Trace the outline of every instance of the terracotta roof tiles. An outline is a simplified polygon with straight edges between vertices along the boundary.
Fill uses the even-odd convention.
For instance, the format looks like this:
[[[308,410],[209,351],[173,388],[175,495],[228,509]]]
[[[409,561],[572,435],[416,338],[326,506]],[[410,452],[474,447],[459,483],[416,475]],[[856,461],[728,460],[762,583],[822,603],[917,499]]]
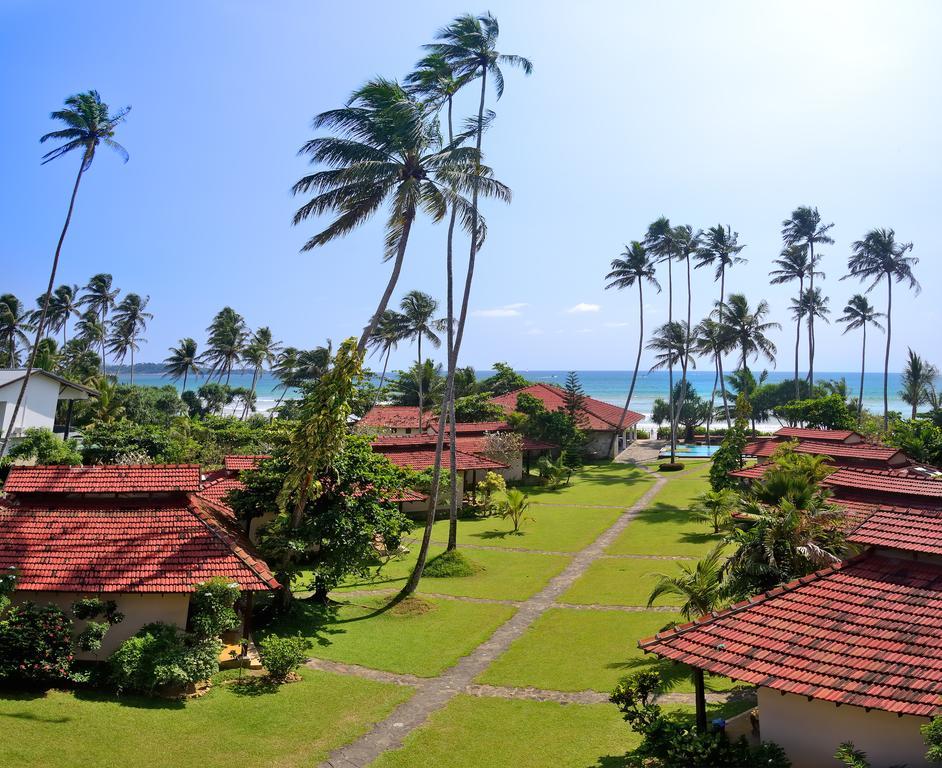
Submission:
[[[249,455],[228,455],[224,457],[224,468],[229,471],[239,471],[255,469],[261,461],[272,457],[267,454],[261,454]]]
[[[518,395],[524,393],[531,395],[542,401],[547,410],[554,411],[562,409],[565,403],[563,389],[549,384],[540,382],[521,389],[492,398],[491,402],[501,406],[508,412],[515,411]],[[602,431],[609,431],[617,427],[622,414],[622,407],[589,397],[585,397],[583,405],[587,429]],[[621,428],[626,429],[643,420],[643,414],[628,410]]]
[[[148,465],[56,466],[12,466],[3,490],[9,493],[132,493],[187,492],[199,490],[201,481],[199,464],[154,464]]]

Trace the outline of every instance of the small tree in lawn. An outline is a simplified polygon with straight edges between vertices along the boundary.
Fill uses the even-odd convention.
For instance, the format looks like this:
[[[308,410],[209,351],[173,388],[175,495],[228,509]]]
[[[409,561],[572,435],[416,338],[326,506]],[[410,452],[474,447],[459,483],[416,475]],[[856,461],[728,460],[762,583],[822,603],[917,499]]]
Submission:
[[[735,488],[739,482],[734,478],[730,477],[728,473],[735,470],[742,469],[743,465],[742,455],[747,441],[746,432],[748,428],[751,406],[745,392],[737,395],[734,424],[727,432],[720,447],[714,455],[709,472],[711,486],[714,491],[719,491],[725,488]]]
[[[708,522],[712,525],[714,533],[718,533],[729,521],[731,513],[736,506],[739,498],[736,492],[728,488],[724,488],[719,490],[706,492],[700,495],[695,501],[695,505],[691,510],[696,518]]]
[[[501,517],[511,520],[513,525],[513,533],[517,534],[524,519],[528,519],[532,521],[534,519],[526,514],[530,505],[527,495],[518,489],[510,489],[505,492],[505,497],[499,508],[499,513]]]

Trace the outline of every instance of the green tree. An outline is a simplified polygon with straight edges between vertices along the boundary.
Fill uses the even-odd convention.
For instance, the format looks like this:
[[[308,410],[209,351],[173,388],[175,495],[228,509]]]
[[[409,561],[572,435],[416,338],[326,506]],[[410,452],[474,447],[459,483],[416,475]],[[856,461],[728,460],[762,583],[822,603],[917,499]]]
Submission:
[[[62,440],[50,430],[43,428],[29,428],[24,431],[23,435],[10,450],[6,458],[12,461],[21,460],[29,461],[42,465],[78,465],[82,463],[82,458],[74,439]]]
[[[901,420],[893,422],[890,430],[885,439],[888,444],[900,449],[917,462],[937,466],[942,465],[942,428],[925,418],[905,421]]]
[[[225,385],[229,385],[233,367],[242,359],[249,337],[249,332],[243,316],[227,305],[216,314],[207,330],[206,350],[202,356],[202,361],[209,366],[208,378],[216,377],[221,383],[225,375]]]
[[[789,283],[794,281],[798,282],[798,297],[804,296],[804,281],[810,274],[811,269],[808,250],[805,245],[786,245],[782,250],[780,258],[772,262],[779,268],[772,270],[769,274],[773,285]],[[796,324],[795,357],[794,361],[795,371],[795,395],[796,399],[800,397],[799,386],[799,361],[802,315],[795,316]],[[823,272],[816,272],[816,274],[823,277]]]
[[[183,382],[182,386],[184,393],[187,388],[187,379],[189,374],[197,375],[201,372],[199,367],[198,346],[196,341],[189,336],[180,340],[177,346],[169,349],[170,354],[165,360],[166,372],[174,382],[182,378]]]
[[[809,288],[800,293],[799,298],[791,300],[791,310],[796,322],[800,322],[802,318],[807,317],[809,325],[809,382],[813,388],[814,372],[815,336],[810,329],[814,324],[814,319],[818,318],[828,323],[827,317],[830,312],[828,305],[828,297],[823,296],[820,288]]]
[[[116,126],[123,121],[131,107],[127,107],[114,114],[110,113],[108,105],[102,102],[97,91],[93,90],[68,97],[65,101],[65,108],[51,113],[50,117],[65,124],[65,128],[42,135],[40,143],[51,140],[62,141],[60,145],[43,156],[43,165],[77,150],[81,152],[82,158],[73,188],[66,218],[58,240],[42,309],[35,328],[35,340],[30,353],[25,374],[11,416],[9,425],[0,448],[0,456],[4,455],[17,418],[34,365],[35,356],[46,329],[46,319],[55,281],[61,250],[71,219],[79,186],[84,173],[91,167],[98,146],[103,143],[120,154],[126,163],[128,158],[126,150],[113,139]]]
[[[111,324],[111,332],[107,349],[121,362],[130,354],[130,376],[129,383],[133,385],[134,365],[134,353],[139,350],[138,342],[145,341],[141,334],[146,331],[147,321],[153,318],[152,314],[145,310],[149,302],[149,297],[142,297],[135,293],[128,293],[116,308]]]
[[[405,316],[395,311],[387,309],[382,315],[371,336],[368,344],[374,351],[378,351],[383,357],[383,368],[380,380],[376,392],[377,398],[381,395],[386,378],[390,356],[392,351],[397,348],[399,343],[407,339],[406,320]]]
[[[780,323],[765,321],[770,311],[768,303],[763,300],[759,302],[753,311],[749,306],[748,300],[744,294],[731,294],[728,301],[723,308],[724,319],[723,324],[735,342],[734,346],[740,348],[741,370],[748,371],[748,357],[757,359],[762,356],[774,362],[777,347],[766,335],[771,329],[781,329]]]
[[[670,373],[674,367],[681,359],[690,355],[687,347],[689,340],[689,333],[683,321],[675,321],[666,323],[658,328],[652,336],[645,348],[656,352],[651,371],[667,368]],[[669,407],[671,464],[676,463],[677,421],[677,414],[674,398],[677,393],[673,383],[673,374],[669,373]]]
[[[661,216],[649,225],[643,240],[643,246],[656,263],[666,263],[668,271],[668,322],[655,332],[654,339],[660,337],[662,343],[666,340],[665,331],[669,329],[675,331],[673,312],[673,291],[672,264],[678,251],[674,239],[675,231],[667,217]],[[676,426],[673,418],[674,404],[672,399],[674,390],[673,368],[680,358],[673,353],[666,358],[665,363],[668,373],[668,391],[669,397],[670,431],[671,463],[675,463],[676,439]]]
[[[263,369],[266,365],[269,369],[275,364],[281,344],[274,340],[270,327],[265,326],[256,330],[245,349],[243,355],[244,361],[251,365],[253,374],[252,380],[242,415],[243,420],[247,415],[250,407],[254,410],[254,405],[256,398],[256,388]]]
[[[15,295],[8,293],[0,296],[0,361],[0,367],[15,368],[20,364],[20,349],[29,347],[28,332],[32,329],[30,313],[26,311],[22,303]]]
[[[76,339],[81,340],[90,347],[94,347],[103,352],[104,348],[104,344],[107,338],[107,326],[103,324],[98,313],[89,309],[82,313],[75,325]],[[103,372],[104,366],[104,359],[99,355],[101,363],[101,372]]]
[[[495,362],[492,366],[494,374],[480,382],[479,390],[495,397],[528,387],[532,383],[505,362]]]
[[[655,573],[657,581],[648,598],[647,607],[652,607],[662,596],[680,597],[683,601],[680,607],[681,615],[689,621],[721,608],[723,595],[722,576],[725,543],[720,542],[703,558],[694,564],[680,562],[676,573]]]
[[[727,430],[731,427],[725,377],[723,373],[722,358],[733,348],[734,338],[727,327],[721,324],[718,319],[707,317],[699,323],[693,333],[694,345],[694,352],[699,355],[712,358],[714,362],[714,380],[707,412],[707,425],[706,434],[707,444],[710,444],[710,427],[715,414],[714,404],[718,384],[722,394],[724,415],[727,415]]]
[[[915,419],[917,415],[917,410],[920,405],[929,402],[929,393],[934,387],[934,383],[939,374],[938,368],[925,360],[908,347],[907,359],[902,376],[902,389],[899,394],[902,400],[911,406],[911,419]]]
[[[713,490],[718,491],[728,488],[736,488],[739,484],[738,480],[729,476],[729,472],[742,469],[743,465],[743,453],[747,440],[746,431],[751,410],[751,405],[745,392],[741,392],[737,395],[735,409],[735,419],[732,427],[728,429],[720,446],[714,455],[710,465],[709,473],[710,483]]]
[[[527,519],[532,520],[527,514],[530,504],[528,497],[523,491],[512,487],[504,492],[504,498],[498,506],[498,515],[503,518],[511,520],[513,527],[513,533],[518,534],[523,521]]]
[[[866,296],[859,294],[851,296],[844,308],[842,316],[836,321],[845,325],[844,334],[852,330],[862,330],[861,371],[859,393],[857,404],[857,419],[859,423],[862,417],[864,385],[866,362],[867,326],[872,325],[882,331],[883,327],[877,319],[885,315],[877,311],[870,303]]]
[[[614,288],[621,290],[637,285],[638,291],[639,331],[637,353],[625,405],[620,416],[617,428],[613,434],[609,452],[611,453],[618,435],[621,431],[629,409],[636,383],[644,341],[644,311],[643,284],[647,282],[661,292],[661,287],[656,278],[656,263],[649,255],[643,244],[637,241],[632,241],[630,246],[626,245],[621,257],[612,260],[610,270],[605,279],[607,280],[606,289]]]
[[[443,329],[443,322],[434,318],[438,310],[438,302],[431,296],[420,291],[414,290],[406,294],[400,302],[400,306],[404,320],[404,334],[406,340],[417,340],[417,371],[424,372],[424,364],[422,354],[422,343],[424,337],[432,347],[440,348],[441,340],[437,333]],[[416,379],[418,400],[418,428],[422,430],[424,403],[423,378],[420,374]]]
[[[491,402],[489,393],[483,392],[456,398],[455,403],[455,413],[456,423],[473,422],[502,421],[505,417],[504,409]]]
[[[717,533],[730,522],[732,512],[738,503],[739,497],[735,492],[727,488],[716,491],[709,491],[700,495],[695,499],[695,503],[691,510],[696,518],[710,523],[714,533]]]
[[[585,413],[584,409],[586,396],[577,373],[574,371],[569,371],[565,382],[563,396],[563,407],[565,411],[576,425],[581,428],[585,426]]]
[[[84,292],[80,299],[80,304],[88,309],[87,311],[97,315],[102,328],[107,328],[108,322],[108,314],[114,309],[120,290],[113,287],[113,278],[111,274],[100,273],[91,277],[84,287]],[[106,337],[104,333],[99,343],[102,362],[102,373],[106,363],[105,354],[105,347]]]
[[[913,273],[913,268],[918,262],[918,258],[905,255],[913,249],[913,243],[897,243],[894,229],[872,229],[860,240],[855,241],[852,247],[853,253],[848,262],[849,274],[841,279],[853,277],[870,282],[865,292],[869,293],[884,279],[887,285],[886,336],[884,363],[884,432],[889,426],[888,387],[889,360],[892,335],[892,287],[894,283],[905,282],[911,290],[918,294],[921,288]]]
[[[68,342],[68,325],[70,320],[79,314],[79,289],[77,285],[64,284],[57,287],[49,298],[47,307],[45,294],[37,299],[37,309],[34,317],[38,320],[45,308],[46,316],[46,325],[50,333],[56,333],[61,331],[63,347]]]
[[[681,357],[682,385],[679,390],[681,400],[675,401],[674,406],[677,415],[673,418],[676,425],[679,418],[679,414],[683,407],[687,389],[686,385],[687,381],[688,368],[692,364],[691,356],[694,346],[692,335],[692,314],[691,256],[698,252],[701,244],[702,231],[694,231],[690,225],[682,225],[674,228],[673,238],[677,253],[677,258],[684,261],[686,272],[687,302],[687,311],[685,328],[686,334],[683,357]]]

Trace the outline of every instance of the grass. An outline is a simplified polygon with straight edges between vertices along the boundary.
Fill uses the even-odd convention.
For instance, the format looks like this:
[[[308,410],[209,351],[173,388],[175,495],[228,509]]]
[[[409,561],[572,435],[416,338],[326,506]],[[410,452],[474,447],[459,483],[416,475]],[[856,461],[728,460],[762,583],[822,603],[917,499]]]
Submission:
[[[358,597],[345,604],[327,607],[301,601],[295,603],[291,612],[271,627],[271,631],[282,635],[299,633],[307,639],[312,656],[395,672],[434,677],[487,639],[493,631],[513,614],[514,608],[504,605],[467,603],[443,599],[412,598],[388,609],[388,598]]]
[[[649,474],[638,468],[627,464],[605,463],[591,463],[574,472],[568,485],[553,489],[541,486],[525,487],[531,502],[560,503],[580,505],[610,505],[624,508],[633,505],[644,493],[654,481]]]
[[[494,518],[475,518],[458,520],[458,545],[465,543],[501,547],[566,552],[577,552],[592,542],[622,514],[622,508],[595,508],[560,506],[551,506],[547,504],[531,503],[528,514],[533,520],[525,520],[518,535],[513,533],[510,521]],[[442,520],[435,523],[433,530],[433,541],[446,543],[448,532],[448,520]]]
[[[653,574],[660,572],[672,574],[679,570],[678,561],[647,559],[623,559],[609,558],[595,561],[579,579],[558,600],[564,603],[612,605],[619,606],[646,606],[651,592],[658,578]],[[657,605],[680,605],[682,600],[673,596],[665,596],[657,600]]]
[[[483,566],[469,559],[457,550],[444,552],[429,560],[424,568],[423,575],[429,578],[457,578],[470,577],[482,572]]]
[[[622,676],[644,669],[658,668],[674,686],[672,690],[689,692],[694,690],[686,668],[660,662],[654,657],[644,655],[637,647],[637,640],[654,634],[671,621],[680,621],[679,613],[658,612],[587,611],[554,607],[545,613],[500,657],[478,678],[477,682],[514,687],[533,687],[565,691],[594,690],[609,693]],[[732,686],[731,681],[720,678],[708,679],[707,688],[711,690],[725,690]]]
[[[595,766],[610,768],[626,765],[624,754],[639,742],[613,706],[606,704],[568,706],[547,702],[482,698],[459,695],[445,708],[433,714],[425,725],[407,737],[402,748],[383,755],[373,764],[374,768],[404,768],[421,765],[433,765],[439,768],[477,768],[485,765],[494,768],[542,768],[588,768]]]
[[[569,556],[489,550],[464,550],[463,556],[477,571],[472,576],[452,577],[432,577],[424,576],[419,586],[419,592],[423,592],[482,598],[524,600],[542,589],[551,578],[563,570],[570,560]],[[354,589],[386,589],[397,590],[403,586],[412,570],[418,551],[417,543],[407,557],[387,563],[372,579],[351,579],[333,594],[337,596]],[[443,546],[430,548],[430,561],[442,555]]]
[[[354,678],[302,670],[303,681],[272,690],[262,687],[240,694],[233,685],[216,685],[206,696],[184,703],[135,697],[52,690],[46,693],[0,693],[0,715],[4,737],[0,741],[0,765],[22,768],[83,768],[87,766],[135,766],[139,768],[192,765],[208,768],[231,768],[236,765],[262,765],[289,768],[314,765],[324,759],[330,751],[357,738],[413,693],[408,688]]]

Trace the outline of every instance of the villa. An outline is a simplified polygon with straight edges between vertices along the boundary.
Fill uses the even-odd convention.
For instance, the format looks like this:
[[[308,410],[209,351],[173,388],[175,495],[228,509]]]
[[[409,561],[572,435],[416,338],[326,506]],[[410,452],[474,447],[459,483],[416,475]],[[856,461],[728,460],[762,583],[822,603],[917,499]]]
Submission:
[[[232,513],[228,504],[228,494],[234,490],[240,490],[245,487],[240,477],[241,472],[257,468],[260,461],[272,457],[260,454],[258,455],[228,455],[224,457],[224,467],[220,470],[204,475],[199,493],[200,498],[220,506]],[[258,532],[262,526],[270,522],[275,517],[276,511],[271,512],[249,521],[245,525],[245,532],[252,543],[257,543]]]

